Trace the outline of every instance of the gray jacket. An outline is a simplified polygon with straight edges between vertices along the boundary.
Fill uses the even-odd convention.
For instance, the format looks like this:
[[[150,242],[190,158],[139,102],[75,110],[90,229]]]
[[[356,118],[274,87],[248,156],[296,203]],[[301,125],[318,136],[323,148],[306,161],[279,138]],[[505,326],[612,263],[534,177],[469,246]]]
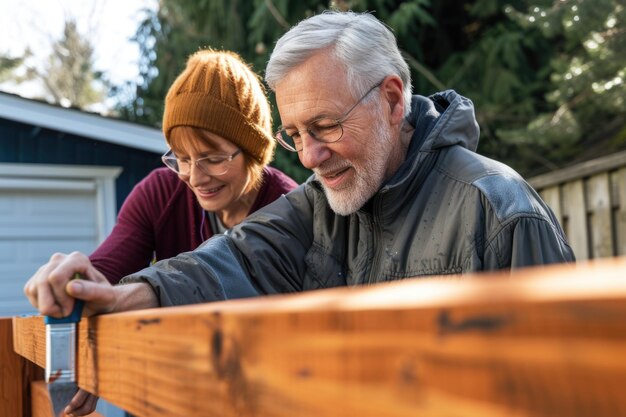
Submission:
[[[163,306],[194,303],[258,295],[300,291],[346,285],[366,284],[420,276],[462,273],[574,261],[574,256],[553,213],[537,194],[514,170],[503,164],[476,154],[479,132],[471,101],[452,91],[444,91],[428,98],[419,96],[413,98],[410,122],[416,128],[404,163],[362,209],[349,216],[336,215],[330,208],[321,186],[312,176],[306,183],[257,212],[224,235],[214,237],[195,250],[158,263],[126,278],[123,282],[146,281],[153,287]]]

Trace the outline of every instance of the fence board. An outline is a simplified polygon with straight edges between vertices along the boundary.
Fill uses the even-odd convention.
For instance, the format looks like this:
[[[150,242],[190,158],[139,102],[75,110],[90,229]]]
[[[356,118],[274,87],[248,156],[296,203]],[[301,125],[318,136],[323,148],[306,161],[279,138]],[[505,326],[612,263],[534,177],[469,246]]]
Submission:
[[[615,255],[626,255],[626,151],[622,151],[532,178],[527,181],[539,192],[550,206],[557,200],[553,190],[557,188],[561,189],[562,218],[557,215],[576,254],[578,259],[584,259]],[[610,211],[610,224],[606,221],[607,213],[604,207],[598,207],[594,209],[591,205],[600,203],[599,198],[605,199],[597,194],[593,187],[600,186],[602,194],[607,190],[603,179],[598,178],[609,177],[610,196],[609,203]],[[585,217],[580,210],[582,206],[580,198],[589,202],[589,206],[585,207]],[[574,211],[575,217],[567,216],[570,210]],[[593,195],[586,195],[583,191],[589,191]],[[581,196],[576,197],[572,194],[579,192]],[[602,214],[598,217],[598,208]],[[595,225],[599,224],[600,231]],[[609,244],[613,246],[609,251]],[[581,190],[580,184],[584,185]]]
[[[478,415],[487,417],[575,415],[596,417],[626,415],[626,399],[622,393],[626,382],[626,281],[626,258],[593,263],[522,270],[512,279],[504,272],[482,279],[418,279],[354,289],[344,288],[291,295],[106,315],[80,322],[78,362],[79,385],[138,416],[372,416],[459,416]],[[41,344],[38,322],[30,319],[17,319],[17,325],[26,336],[20,339],[21,344]],[[20,350],[38,359],[37,349],[20,345]]]
[[[613,173],[612,178],[612,189],[613,201],[615,206],[614,211],[616,251],[618,255],[626,255],[626,167],[625,167]]]
[[[541,190],[539,193],[542,198],[548,205],[551,208],[561,225],[563,224],[563,218],[561,206],[561,195],[559,186],[554,186]]]
[[[45,326],[41,317],[37,316],[31,316],[27,317],[13,317],[13,348],[15,352],[42,368],[45,368],[46,350]]]
[[[30,404],[30,394],[28,388],[30,381],[37,378],[42,378],[43,374],[42,370],[15,353],[13,348],[12,322],[11,318],[0,318],[0,416],[7,417],[30,417],[31,413]]]
[[[626,151],[621,151],[610,155],[583,162],[575,165],[552,172],[534,177],[529,179],[529,183],[536,189],[541,189],[570,182],[588,177],[603,172],[612,171],[626,167]]]
[[[562,189],[563,195],[563,215],[568,221],[563,225],[570,244],[578,260],[585,260],[589,258],[588,238],[587,221],[584,193],[585,188],[582,180],[570,182],[565,184]]]
[[[590,248],[591,250],[590,257],[595,258],[614,256],[612,233],[612,223],[611,192],[609,184],[609,176],[608,171],[591,177],[586,182],[585,192],[586,198],[586,206],[590,213],[589,218],[591,239]]]

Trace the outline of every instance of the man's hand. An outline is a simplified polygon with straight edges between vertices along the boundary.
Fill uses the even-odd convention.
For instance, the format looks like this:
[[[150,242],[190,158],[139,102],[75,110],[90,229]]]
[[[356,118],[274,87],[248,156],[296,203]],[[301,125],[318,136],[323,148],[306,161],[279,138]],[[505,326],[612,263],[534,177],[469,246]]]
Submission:
[[[88,316],[114,311],[116,304],[116,298],[114,289],[105,277],[91,263],[87,256],[78,252],[74,252],[68,255],[57,253],[52,256],[47,264],[43,265],[29,280],[24,287],[24,292],[31,304],[39,310],[40,314],[58,318],[70,315],[74,304],[74,298],[85,300],[84,315]],[[78,280],[71,280],[76,272],[81,273],[84,279]]]

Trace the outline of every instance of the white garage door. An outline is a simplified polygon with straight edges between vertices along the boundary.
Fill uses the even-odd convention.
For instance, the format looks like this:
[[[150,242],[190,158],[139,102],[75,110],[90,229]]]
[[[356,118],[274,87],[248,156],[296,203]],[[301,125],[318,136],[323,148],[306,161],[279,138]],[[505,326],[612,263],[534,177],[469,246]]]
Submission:
[[[90,253],[109,232],[115,220],[115,204],[114,181],[121,170],[117,168],[43,165],[37,164],[0,164],[0,316],[36,313],[23,295],[23,287],[28,278],[55,252],[70,252],[75,250]]]

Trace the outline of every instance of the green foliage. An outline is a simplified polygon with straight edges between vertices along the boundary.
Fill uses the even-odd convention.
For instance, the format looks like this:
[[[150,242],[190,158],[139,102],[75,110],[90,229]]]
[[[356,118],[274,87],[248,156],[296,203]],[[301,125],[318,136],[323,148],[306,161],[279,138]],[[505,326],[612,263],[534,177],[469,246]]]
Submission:
[[[14,71],[24,63],[24,57],[15,57],[7,55],[0,55],[0,83],[4,82],[11,79],[15,79]]]
[[[416,1],[406,2],[400,4],[398,8],[389,15],[387,22],[391,27],[395,29],[398,37],[402,37],[410,33],[410,28],[416,24],[422,25],[428,27],[436,27],[436,23],[433,18],[427,10],[427,7],[431,5],[429,0],[420,0]]]
[[[619,0],[579,0],[562,2],[529,8],[526,13],[509,10],[511,17],[524,27],[540,30],[547,39],[559,46],[550,61],[550,78],[545,88],[546,109],[528,122],[525,128],[506,132],[503,136],[504,140],[531,143],[536,146],[536,150],[558,164],[565,164],[570,160],[586,158],[626,147],[626,141],[617,139],[626,124],[626,10]]]
[[[481,130],[480,152],[504,161],[526,175],[565,165],[583,151],[603,146],[602,138],[613,148],[626,147],[624,136],[626,108],[624,85],[626,67],[625,10],[620,0],[406,0],[339,0],[329,1],[304,0],[296,2],[285,0],[161,0],[159,10],[150,13],[137,32],[136,39],[142,49],[141,84],[125,87],[136,92],[137,101],[128,102],[124,110],[128,119],[159,126],[163,101],[169,86],[184,66],[187,56],[199,48],[210,47],[235,50],[253,65],[253,69],[262,74],[274,42],[290,27],[302,19],[330,8],[343,10],[370,11],[390,26],[398,38],[398,43],[412,70],[414,92],[427,95],[446,88],[453,88],[474,101]],[[274,164],[301,181],[310,174],[300,166],[296,155],[279,149]],[[274,120],[279,124],[274,105]]]

